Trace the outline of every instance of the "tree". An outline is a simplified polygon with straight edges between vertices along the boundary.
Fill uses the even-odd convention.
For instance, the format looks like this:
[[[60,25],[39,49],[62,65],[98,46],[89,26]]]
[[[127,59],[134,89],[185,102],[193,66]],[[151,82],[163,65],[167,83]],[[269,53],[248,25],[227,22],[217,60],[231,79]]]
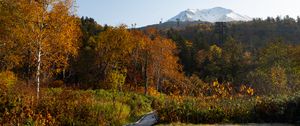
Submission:
[[[19,45],[17,44],[23,45],[23,49],[21,51],[21,56],[23,56],[23,61],[28,62],[29,66],[34,68],[36,72],[35,73],[37,88],[37,98],[39,97],[41,78],[42,73],[47,76],[55,72],[60,72],[68,66],[68,62],[71,57],[76,56],[78,46],[77,42],[79,38],[80,34],[79,23],[75,16],[74,11],[74,0],[13,0],[11,1],[5,0],[6,4],[16,3],[15,11],[17,11],[12,17],[10,21],[16,23],[12,26],[7,26],[11,29],[13,29],[11,35],[18,39],[10,38],[13,44]],[[14,51],[20,51],[19,49]],[[25,58],[27,55],[27,59]]]
[[[99,66],[95,62],[99,59],[96,55],[96,50],[97,38],[100,33],[104,31],[104,28],[100,25],[93,19],[92,18],[82,17],[81,20],[80,26],[82,34],[79,45],[78,56],[72,59],[68,71],[67,70],[68,74],[64,80],[68,83],[76,84],[80,84],[79,86],[83,88],[89,88],[93,87],[94,88],[96,87],[99,80],[100,71],[96,68]]]
[[[147,42],[145,47],[146,47],[144,54],[146,54],[145,59],[147,66],[146,64],[147,76],[147,80],[149,77],[149,81],[153,83],[158,91],[163,91],[166,93],[173,93],[178,92],[183,93],[186,89],[184,83],[183,85],[184,77],[184,76],[182,72],[182,66],[178,63],[179,59],[176,55],[177,51],[177,49],[176,44],[172,41],[168,39],[161,37],[155,29],[148,29],[146,33],[150,36],[151,40],[152,41],[145,41]]]
[[[197,66],[199,70],[200,77],[204,80],[208,82],[211,82],[219,79],[222,67],[221,65],[222,63],[222,52],[223,52],[222,48],[221,48],[216,45],[211,45],[213,46],[210,46],[209,50],[201,50],[195,55],[195,59],[197,63]]]
[[[262,94],[279,93],[286,93],[291,86],[292,88],[295,84],[290,82],[295,82],[295,76],[299,76],[296,71],[297,66],[292,62],[291,52],[289,51],[294,50],[290,47],[282,42],[278,41],[269,44],[261,50],[258,60],[258,65],[256,69],[254,70],[248,75],[249,81],[257,90],[257,92]]]
[[[96,55],[99,59],[95,62],[97,63],[99,67],[98,68],[101,73],[102,73],[101,78],[104,80],[110,72],[111,72],[116,69],[119,70],[125,70],[129,63],[130,59],[130,55],[132,52],[134,47],[133,38],[131,34],[126,28],[125,26],[121,26],[119,27],[110,27],[106,29],[106,31],[100,33],[96,39],[96,48],[95,46]]]
[[[143,31],[135,30],[130,30],[132,36],[134,36],[133,38],[133,42],[134,46],[133,50],[130,55],[130,62],[127,67],[128,69],[127,75],[128,77],[128,83],[132,83],[136,86],[140,86],[142,83],[145,88],[145,92],[147,92],[147,83],[145,78],[147,78],[146,69],[148,64],[147,63],[147,57],[148,55],[146,51],[145,52],[146,46],[146,42],[147,44],[150,40],[151,39],[142,32]]]
[[[222,67],[222,72],[221,74],[223,75],[222,79],[223,81],[232,82],[236,84],[238,83],[241,84],[242,82],[242,77],[243,79],[246,75],[243,74],[246,73],[249,66],[243,61],[245,61],[243,45],[231,37],[229,37],[226,41],[223,46],[222,59],[223,64]]]

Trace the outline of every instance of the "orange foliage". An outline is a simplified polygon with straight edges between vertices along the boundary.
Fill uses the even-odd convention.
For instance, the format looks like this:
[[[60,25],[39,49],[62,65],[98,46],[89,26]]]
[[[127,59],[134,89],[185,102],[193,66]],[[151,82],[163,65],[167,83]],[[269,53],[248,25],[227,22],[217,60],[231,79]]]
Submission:
[[[147,32],[151,39],[146,45],[145,52],[146,50],[149,55],[149,60],[148,58],[149,64],[147,70],[148,75],[153,86],[155,86],[158,90],[162,90],[166,93],[173,93],[177,92],[177,94],[181,94],[185,91],[183,80],[184,82],[184,76],[182,72],[182,67],[178,62],[179,58],[176,56],[177,50],[177,48],[174,42],[168,39],[161,37],[155,29],[148,29]]]
[[[27,68],[33,68],[36,73],[28,73],[28,76],[35,74],[37,86],[37,95],[39,95],[39,86],[43,76],[46,79],[53,74],[61,72],[68,67],[68,63],[69,59],[77,55],[78,45],[78,41],[81,34],[79,24],[79,20],[76,19],[74,11],[74,5],[73,0],[51,0],[40,2],[42,1],[22,0],[2,0],[0,11],[5,10],[9,10],[10,14],[6,19],[6,15],[0,15],[0,21],[5,20],[5,23],[10,22],[11,25],[5,25],[5,29],[8,29],[9,36],[5,39],[10,43],[4,45],[0,39],[0,45],[3,46],[4,50],[0,49],[0,54],[4,53],[6,48],[10,50],[7,56],[0,56],[0,58],[5,60],[6,64],[4,69],[11,69],[17,67],[22,63],[22,65],[26,65]],[[3,9],[2,5],[5,5]]]

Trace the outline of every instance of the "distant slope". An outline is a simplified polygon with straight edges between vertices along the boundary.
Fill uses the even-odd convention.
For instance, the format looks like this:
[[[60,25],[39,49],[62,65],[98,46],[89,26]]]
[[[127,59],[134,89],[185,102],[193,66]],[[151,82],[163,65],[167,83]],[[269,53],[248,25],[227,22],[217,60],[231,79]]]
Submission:
[[[213,24],[209,22],[196,21],[192,21],[190,22],[165,22],[160,24],[156,24],[150,25],[144,27],[138,28],[140,29],[155,28],[159,30],[166,30],[171,28],[176,29],[183,29],[187,27],[187,26],[191,26],[201,24]]]

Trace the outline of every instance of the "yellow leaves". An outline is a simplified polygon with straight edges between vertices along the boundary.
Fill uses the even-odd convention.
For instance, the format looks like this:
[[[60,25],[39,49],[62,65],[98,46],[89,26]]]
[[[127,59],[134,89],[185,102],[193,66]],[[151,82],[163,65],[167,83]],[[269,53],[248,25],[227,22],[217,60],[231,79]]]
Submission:
[[[220,55],[222,53],[222,49],[219,47],[215,45],[214,45],[210,47],[210,51],[213,52],[214,52],[218,55]]]
[[[217,81],[214,81],[211,86],[210,86],[208,90],[210,90],[212,94],[213,98],[224,97],[229,97],[231,94],[232,86],[229,84],[222,84]]]
[[[178,102],[179,103],[183,103],[186,97],[187,96],[180,95],[170,94],[169,97],[169,99],[172,99]]]
[[[190,48],[193,47],[193,43],[189,41],[185,41],[185,45]]]
[[[211,85],[207,90],[206,92],[209,92],[213,98],[229,98],[231,99],[236,96],[253,96],[255,92],[253,88],[250,87],[245,85],[241,85],[237,90],[238,91],[234,90],[234,89],[233,85],[229,83],[222,83],[224,84],[217,82],[219,81],[214,81]]]
[[[113,28],[109,28],[105,31],[101,33],[100,33],[96,48],[98,55],[102,61],[107,63],[114,64],[123,64],[127,62],[128,61],[129,53],[130,55],[135,45],[133,40],[133,36],[131,34],[124,26],[120,26],[120,27]]]
[[[209,56],[210,59],[215,58],[220,58],[222,55],[222,49],[216,45],[212,45],[211,47],[210,45],[209,53],[210,51]]]
[[[243,84],[240,88],[240,92],[243,92],[247,87],[244,85]]]
[[[256,99],[255,99],[257,103],[262,103],[262,98],[260,96],[256,96]]]
[[[117,89],[121,90],[123,85],[124,85],[126,77],[126,72],[128,71],[124,70],[112,70],[112,72],[111,70],[107,76],[107,80],[106,81],[112,89],[116,91],[117,90],[119,90]]]
[[[254,96],[254,89],[253,89],[249,87],[247,90],[247,93],[252,96],[253,94]]]
[[[254,89],[250,87],[248,87],[245,85],[241,85],[240,88],[239,93],[242,94],[252,96],[254,95]]]
[[[149,95],[153,96],[158,97],[162,94],[161,93],[157,91],[154,87],[149,87],[148,90]]]
[[[219,85],[218,81],[214,81],[213,83],[213,87],[219,87]]]
[[[35,1],[20,0],[16,3],[18,3],[16,15],[12,16],[18,20],[13,21],[16,26],[11,34],[16,35],[18,39],[23,41],[15,41],[17,45],[22,46],[23,50],[14,50],[21,52],[21,55],[28,55],[27,53],[29,52],[32,60],[28,60],[22,59],[27,63],[31,64],[33,67],[37,61],[37,57],[36,55],[39,50],[42,54],[42,70],[52,72],[49,68],[53,67],[66,68],[68,63],[69,58],[77,55],[78,44],[78,40],[81,34],[80,33],[79,23],[67,4],[66,4],[61,0],[57,0],[45,1],[46,3],[42,3]],[[55,70],[52,71],[55,72]]]

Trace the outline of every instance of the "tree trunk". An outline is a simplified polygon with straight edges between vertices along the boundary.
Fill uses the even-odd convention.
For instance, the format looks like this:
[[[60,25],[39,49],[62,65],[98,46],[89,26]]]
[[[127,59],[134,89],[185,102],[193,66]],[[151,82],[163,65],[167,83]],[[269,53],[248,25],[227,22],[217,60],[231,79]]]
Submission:
[[[41,68],[41,49],[39,46],[37,56],[37,68],[36,75],[36,79],[37,83],[36,81],[37,85],[37,99],[39,99],[40,85],[40,74],[41,70],[40,72]]]

